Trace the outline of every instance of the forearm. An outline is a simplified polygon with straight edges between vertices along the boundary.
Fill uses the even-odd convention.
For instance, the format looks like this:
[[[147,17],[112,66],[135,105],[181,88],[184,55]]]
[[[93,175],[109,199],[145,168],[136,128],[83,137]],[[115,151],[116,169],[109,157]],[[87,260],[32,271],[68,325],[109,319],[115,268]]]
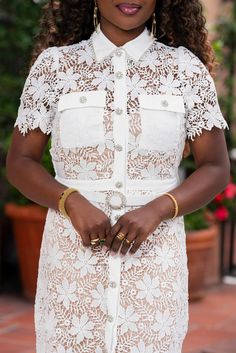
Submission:
[[[7,175],[9,182],[13,185],[25,196],[31,200],[43,206],[50,207],[48,208],[58,209],[58,201],[61,194],[66,188],[66,187],[56,181],[40,163],[28,157],[22,157],[18,158],[13,161],[8,161],[7,166]]]
[[[229,180],[229,174],[227,167],[223,168],[218,165],[214,165],[213,163],[208,163],[200,167],[187,178],[185,179],[183,183],[174,189],[169,192],[176,198],[179,208],[179,216],[191,213],[207,204],[213,199],[215,195],[222,191],[226,186]],[[164,220],[173,217],[174,211],[174,207],[173,202],[168,196],[162,196],[154,200],[154,204],[158,209],[161,214],[161,218]]]

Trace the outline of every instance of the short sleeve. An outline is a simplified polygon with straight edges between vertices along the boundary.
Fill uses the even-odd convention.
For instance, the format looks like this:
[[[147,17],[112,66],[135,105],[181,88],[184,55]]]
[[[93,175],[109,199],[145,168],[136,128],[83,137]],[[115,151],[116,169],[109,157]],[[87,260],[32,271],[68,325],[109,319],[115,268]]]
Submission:
[[[202,133],[203,129],[210,130],[215,126],[221,129],[225,129],[228,125],[222,114],[219,104],[215,84],[209,72],[204,64],[203,64],[198,57],[185,47],[179,47],[179,65],[180,75],[185,82],[184,96],[186,107],[186,134],[188,139],[194,140],[194,138]]]
[[[40,128],[43,133],[47,134],[51,134],[53,120],[56,113],[57,96],[58,58],[56,46],[51,48],[45,49],[37,58],[31,68],[27,78],[26,79],[20,99],[20,105],[19,105],[17,118],[14,127],[18,126],[20,132],[25,135],[30,130]]]

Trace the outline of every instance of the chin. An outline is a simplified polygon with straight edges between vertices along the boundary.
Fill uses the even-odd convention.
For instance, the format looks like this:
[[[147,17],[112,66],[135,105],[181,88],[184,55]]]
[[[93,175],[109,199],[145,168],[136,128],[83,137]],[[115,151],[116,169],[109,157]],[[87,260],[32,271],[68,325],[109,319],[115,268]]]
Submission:
[[[130,21],[121,21],[117,22],[119,21],[112,22],[113,25],[124,31],[131,31],[136,29],[142,26],[143,26],[143,22],[138,21],[134,21],[128,20]]]

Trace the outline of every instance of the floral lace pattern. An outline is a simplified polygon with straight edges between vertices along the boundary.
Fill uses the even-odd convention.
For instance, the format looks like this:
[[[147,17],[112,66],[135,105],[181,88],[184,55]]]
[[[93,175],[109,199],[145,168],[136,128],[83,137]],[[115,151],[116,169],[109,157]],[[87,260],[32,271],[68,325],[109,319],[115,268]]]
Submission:
[[[114,130],[115,118],[122,112],[114,106],[114,96],[116,73],[112,64],[112,53],[100,61],[96,61],[92,38],[70,46],[48,48],[38,57],[27,78],[22,95],[16,125],[23,134],[38,127],[46,134],[51,134],[51,155],[57,175],[65,179],[95,181],[113,178],[116,151],[121,148],[115,141]],[[126,66],[127,108],[127,132],[127,143],[125,150],[127,180],[166,181],[178,177],[178,168],[181,160],[186,138],[194,140],[204,129],[210,130],[215,126],[219,128],[227,127],[218,104],[214,83],[206,68],[196,56],[184,47],[172,48],[155,41],[138,61],[127,55]],[[107,304],[110,281],[109,276],[109,253],[99,248],[85,248],[71,223],[56,211],[49,210],[42,242],[35,309],[35,322],[37,338],[37,353],[107,353],[105,338],[108,313]],[[183,216],[173,220],[164,221],[143,243],[134,255],[128,254],[121,259],[119,289],[118,312],[115,349],[111,353],[180,353],[188,322],[188,274]],[[61,117],[69,120],[73,127],[77,126],[76,115],[84,114],[88,136],[81,146],[64,147],[61,133],[66,135],[67,141],[75,140],[76,128],[63,132]],[[89,119],[89,108],[96,106],[98,116],[102,119],[103,135],[98,142],[92,143],[92,136],[88,134],[95,129],[93,119]],[[111,218],[114,212],[104,204],[94,203]],[[147,195],[151,190],[133,190],[133,194]],[[105,95],[105,106],[96,96],[95,91]],[[94,101],[88,101],[92,91]],[[74,117],[67,112],[73,109]],[[145,130],[149,136],[143,136]],[[88,109],[82,108],[87,104]]]
[[[114,109],[113,105],[114,95],[114,74],[110,56],[101,62],[96,62],[94,57],[91,38],[78,44],[57,48],[47,48],[37,59],[26,81],[16,123],[23,135],[29,130],[39,127],[44,133],[52,133],[52,147],[51,151],[54,164],[60,175],[67,178],[83,178],[79,170],[87,170],[86,177],[94,179],[112,178],[114,155],[114,140],[113,131]],[[166,46],[158,42],[154,43],[138,62],[128,57],[127,64],[127,90],[128,95],[127,108],[129,123],[129,135],[127,161],[127,171],[129,179],[137,179],[150,178],[148,166],[150,161],[156,166],[155,177],[161,179],[172,177],[181,159],[185,140],[187,138],[194,140],[196,136],[201,134],[203,129],[210,130],[215,126],[219,128],[226,128],[227,124],[222,115],[219,106],[213,80],[205,67],[197,57],[184,47],[174,48]],[[59,129],[59,117],[57,113],[57,105],[60,97],[70,92],[85,92],[106,90],[106,104],[104,115],[105,140],[95,146],[88,146],[66,149],[61,145]],[[183,96],[185,105],[185,115],[178,138],[178,146],[166,151],[139,148],[139,140],[142,133],[139,102],[138,97],[143,94],[154,95]]]
[[[41,250],[36,301],[35,306],[35,317],[37,340],[37,353],[48,353],[69,352],[73,353],[88,352],[107,352],[104,341],[105,333],[105,325],[108,315],[106,302],[109,283],[108,252],[99,248],[84,248],[81,239],[67,220],[57,212],[49,210]],[[127,254],[122,260],[120,288],[120,303],[117,330],[118,341],[115,353],[138,352],[141,348],[154,353],[165,352],[172,353],[181,352],[181,346],[187,330],[188,316],[187,261],[185,246],[185,236],[182,216],[174,221],[164,221],[154,233],[149,236],[134,255]],[[102,204],[98,205],[109,217],[110,211],[104,209]]]

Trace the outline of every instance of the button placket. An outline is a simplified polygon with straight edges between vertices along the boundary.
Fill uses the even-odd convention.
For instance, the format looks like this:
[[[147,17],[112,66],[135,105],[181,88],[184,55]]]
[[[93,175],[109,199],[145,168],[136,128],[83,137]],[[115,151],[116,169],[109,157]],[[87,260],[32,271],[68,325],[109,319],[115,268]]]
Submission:
[[[110,281],[109,286],[112,288],[116,288],[117,287],[117,283],[114,281]]]
[[[112,353],[113,352],[113,348],[116,344],[117,340],[117,335],[116,331],[117,327],[117,318],[119,306],[119,302],[120,298],[119,296],[120,286],[120,272],[121,260],[119,255],[114,256],[108,256],[109,270],[109,282],[107,290],[107,321],[105,329],[105,340],[108,351]]]
[[[167,106],[168,108],[169,104],[167,100],[165,99],[164,99],[161,101],[161,105],[166,108]]]
[[[113,173],[114,189],[125,194],[125,181],[126,159],[126,149],[128,130],[126,115],[127,108],[126,79],[126,57],[124,52],[120,53],[118,48],[113,57],[113,63],[115,75],[114,94],[114,103],[115,107],[113,123],[113,132],[115,144],[114,167]],[[118,253],[116,256],[109,255],[108,259],[109,267],[109,282],[107,290],[107,321],[105,333],[105,337],[107,348],[110,353],[114,353],[117,340],[117,319],[120,301],[120,283],[121,261],[121,257]],[[112,218],[117,214],[119,214],[124,211],[122,210],[112,211]]]
[[[119,108],[117,108],[116,107],[115,112],[117,115],[122,115],[123,113],[123,109]]]
[[[114,321],[114,317],[112,315],[108,315],[107,319],[109,323],[110,322],[113,322]]]
[[[121,71],[117,71],[115,75],[117,79],[121,79],[125,76],[124,75]]]
[[[87,97],[85,96],[81,96],[79,100],[81,101],[79,102],[83,104],[87,102]]]
[[[119,188],[120,192],[125,192],[125,180],[124,176],[125,174],[121,172],[126,170],[126,149],[128,133],[128,122],[126,116],[127,107],[126,68],[126,57],[125,52],[121,49],[117,49],[118,53],[122,52],[122,55],[116,55],[117,51],[115,53],[113,60],[114,70],[116,74],[115,76],[114,99],[115,110],[114,115],[114,122],[113,129],[115,144],[114,173],[114,178],[115,188]]]
[[[123,148],[121,145],[117,144],[115,146],[115,150],[119,152],[120,152],[124,149]]]
[[[117,181],[119,182],[116,182],[115,186],[117,186],[115,187],[119,189],[123,187],[123,183],[121,181]]]
[[[121,214],[116,214],[114,217],[115,221],[117,221],[121,216]]]
[[[119,48],[115,51],[115,55],[118,57],[121,57],[123,54],[123,50],[120,48]]]

